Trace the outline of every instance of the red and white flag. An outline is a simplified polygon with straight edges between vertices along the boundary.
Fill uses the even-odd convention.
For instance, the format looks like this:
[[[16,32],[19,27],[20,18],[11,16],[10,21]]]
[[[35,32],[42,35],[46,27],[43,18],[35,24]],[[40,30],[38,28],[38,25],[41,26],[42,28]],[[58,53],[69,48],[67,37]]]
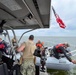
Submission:
[[[56,18],[56,20],[60,27],[65,29],[65,27],[66,27],[64,23],[57,13],[55,11],[52,5],[52,9],[54,14]]]

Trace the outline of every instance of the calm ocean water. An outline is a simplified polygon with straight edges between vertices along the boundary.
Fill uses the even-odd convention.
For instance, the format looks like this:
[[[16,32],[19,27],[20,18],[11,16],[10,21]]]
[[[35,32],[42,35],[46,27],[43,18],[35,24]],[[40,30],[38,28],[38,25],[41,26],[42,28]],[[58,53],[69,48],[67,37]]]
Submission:
[[[49,36],[51,37],[47,36],[42,36],[38,37],[40,36],[35,36],[34,42],[36,43],[38,40],[42,40],[40,41],[44,42],[44,46],[51,46],[55,45],[59,43],[68,42],[70,44],[70,48],[68,49],[72,50],[76,50],[76,37],[57,37]],[[51,71],[48,70],[49,75],[76,75],[76,68],[73,68],[73,69],[69,71],[55,70],[49,70]],[[19,44],[20,44],[28,39],[28,37],[27,36],[23,36]],[[73,57],[72,58],[72,59],[76,59],[76,56],[75,56]],[[18,35],[17,39],[19,40],[20,37]],[[13,38],[12,36],[11,39]],[[7,39],[6,38],[6,40],[7,40]]]
[[[38,37],[40,36],[35,36],[34,42],[36,43],[38,40],[42,40],[40,41],[44,42],[44,46],[51,46],[55,45],[59,43],[67,42],[71,45],[70,46],[71,51],[73,48],[73,50],[76,49],[76,40],[75,42],[76,38],[76,37],[55,37],[51,36],[53,37],[49,36],[51,37],[47,36],[42,36]],[[20,42],[21,44],[24,40],[25,41],[29,38],[25,36],[24,35]],[[18,38],[19,40],[19,37]]]

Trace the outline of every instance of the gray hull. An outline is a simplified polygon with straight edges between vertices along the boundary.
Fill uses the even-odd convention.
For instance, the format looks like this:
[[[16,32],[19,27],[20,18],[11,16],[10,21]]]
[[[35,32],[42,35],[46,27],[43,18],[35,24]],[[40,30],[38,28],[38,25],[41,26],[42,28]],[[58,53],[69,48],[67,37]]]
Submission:
[[[46,61],[46,66],[48,69],[52,69],[65,70],[69,70],[74,68],[76,66],[74,64],[70,62],[65,58],[57,59],[53,57],[48,57]],[[36,59],[36,65],[40,66],[40,58],[38,56]]]

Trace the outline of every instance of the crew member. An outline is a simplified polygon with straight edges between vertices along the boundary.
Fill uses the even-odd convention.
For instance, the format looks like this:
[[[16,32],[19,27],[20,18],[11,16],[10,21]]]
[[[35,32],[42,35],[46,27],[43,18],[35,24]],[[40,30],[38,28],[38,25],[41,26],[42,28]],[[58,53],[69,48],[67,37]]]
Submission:
[[[0,50],[3,54],[4,53],[8,54],[7,47],[7,45],[4,41],[4,39],[3,41],[1,37],[0,40]]]
[[[41,67],[41,71],[45,72],[45,68],[44,67],[46,63],[45,62],[45,49],[43,44],[45,44],[39,40],[38,41],[36,44],[37,48],[40,49],[41,61],[40,59]]]
[[[22,62],[20,70],[22,75],[35,75],[35,64],[34,66],[36,59],[36,58],[33,54],[36,48],[35,44],[34,43],[34,36],[32,35],[30,35],[28,39],[28,41],[27,41],[22,44],[21,45],[18,49],[19,53],[20,52],[22,51],[23,53],[22,58]]]
[[[53,47],[54,57],[58,59],[61,57],[58,55],[63,54],[64,54],[64,55],[71,63],[72,59],[66,54],[66,48],[70,46],[68,43],[60,43],[62,44],[57,44],[57,45]]]
[[[42,48],[43,46],[43,41],[42,43],[39,39],[38,42],[36,44],[37,48]]]

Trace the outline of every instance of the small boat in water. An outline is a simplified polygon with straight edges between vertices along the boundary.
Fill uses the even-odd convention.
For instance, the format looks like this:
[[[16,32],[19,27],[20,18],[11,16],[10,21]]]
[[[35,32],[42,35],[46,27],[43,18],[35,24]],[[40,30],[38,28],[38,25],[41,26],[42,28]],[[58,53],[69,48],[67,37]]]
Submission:
[[[46,61],[46,65],[47,69],[51,69],[64,70],[70,70],[74,68],[76,66],[71,62],[69,62],[65,57],[63,58],[57,59],[54,57],[48,57]],[[40,66],[40,58],[38,56],[36,59],[36,65]]]
[[[64,56],[65,57],[60,57],[60,59],[55,58],[54,56],[50,56],[50,51],[48,50],[51,50],[52,47],[48,47],[50,48],[48,49],[46,49],[45,54],[46,55],[45,58],[47,60],[44,60],[46,64],[45,65],[47,69],[51,69],[64,70],[69,70],[73,69],[76,65],[71,62]],[[41,58],[40,57],[36,57],[36,65],[41,66],[41,62],[40,64]],[[75,55],[76,54],[72,54],[76,52],[76,50],[72,50],[74,51],[70,51],[71,54],[66,53],[69,55],[70,55],[70,57]],[[62,53],[62,55],[63,55],[63,54]]]

